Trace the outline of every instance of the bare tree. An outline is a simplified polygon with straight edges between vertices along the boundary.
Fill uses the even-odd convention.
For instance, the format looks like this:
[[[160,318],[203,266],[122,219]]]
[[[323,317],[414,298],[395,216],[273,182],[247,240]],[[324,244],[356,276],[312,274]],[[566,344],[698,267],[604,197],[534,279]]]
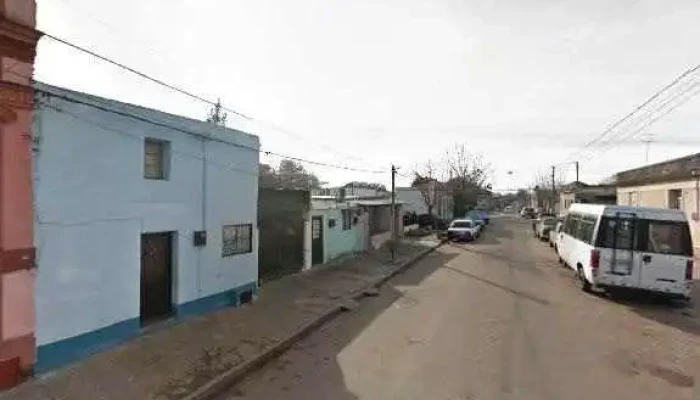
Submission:
[[[433,215],[438,201],[439,201],[444,184],[445,174],[445,167],[441,163],[429,159],[414,168],[414,178],[412,186],[419,189],[425,204],[428,210],[428,215]]]
[[[491,190],[491,186],[488,182],[491,177],[492,171],[491,165],[479,154],[471,152],[465,144],[457,144],[445,152],[445,161],[448,167],[450,177],[447,182],[454,199],[454,211],[455,215],[465,215],[471,209],[477,206],[480,198],[492,195]]]
[[[430,215],[442,196],[452,196],[454,201],[454,215],[464,215],[471,208],[476,207],[479,197],[491,195],[491,187],[488,181],[491,176],[491,167],[480,154],[470,152],[465,144],[456,144],[445,152],[443,158],[439,160],[428,160],[415,169],[414,188],[419,186]]]

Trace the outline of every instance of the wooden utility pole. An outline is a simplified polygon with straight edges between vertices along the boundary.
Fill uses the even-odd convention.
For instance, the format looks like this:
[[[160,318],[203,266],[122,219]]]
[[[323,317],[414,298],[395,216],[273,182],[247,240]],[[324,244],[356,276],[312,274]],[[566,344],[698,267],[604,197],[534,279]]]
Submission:
[[[552,189],[551,204],[550,203],[551,210],[549,210],[553,213],[555,212],[554,207],[555,209],[556,194],[555,183],[555,179],[556,167],[552,165],[552,173],[551,177],[552,181]]]
[[[576,174],[576,182],[579,182],[579,162],[577,161],[575,162]]]
[[[396,168],[392,163],[391,168],[391,204],[392,208],[391,212],[392,220],[391,250],[392,262],[396,261],[397,257],[398,245],[398,224],[396,208],[396,195],[395,184]]]

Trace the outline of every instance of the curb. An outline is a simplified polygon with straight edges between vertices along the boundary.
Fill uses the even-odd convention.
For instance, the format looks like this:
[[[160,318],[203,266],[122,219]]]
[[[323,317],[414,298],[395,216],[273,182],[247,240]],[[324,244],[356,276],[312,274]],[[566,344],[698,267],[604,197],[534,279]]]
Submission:
[[[313,320],[301,327],[282,341],[268,349],[263,351],[256,356],[236,367],[219,375],[179,400],[205,400],[210,399],[239,382],[249,374],[261,368],[270,361],[276,358],[285,352],[293,345],[315,331],[323,325],[344,312],[343,301],[342,303],[332,307]],[[403,272],[420,260],[443,245],[446,241],[440,241],[437,245],[424,250],[411,259],[400,265],[388,274],[357,293],[349,297],[353,300],[358,300],[367,296],[365,292],[369,289],[378,288],[397,275]]]
[[[277,344],[231,370],[225,372],[216,377],[183,398],[180,400],[205,400],[219,394],[226,389],[237,383],[250,373],[259,369],[272,360],[276,358],[286,351],[294,344],[322,326],[323,325],[343,312],[342,305],[338,305],[331,308],[312,321],[303,326],[295,332]]]

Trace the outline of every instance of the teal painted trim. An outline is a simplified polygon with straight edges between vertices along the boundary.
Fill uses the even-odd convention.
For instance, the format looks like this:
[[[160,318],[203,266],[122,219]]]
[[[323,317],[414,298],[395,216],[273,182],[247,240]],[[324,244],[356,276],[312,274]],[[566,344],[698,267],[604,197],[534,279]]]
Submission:
[[[120,322],[103,328],[66,339],[37,347],[37,359],[34,367],[35,373],[42,373],[80,360],[90,355],[113,347],[139,335],[141,331],[141,325],[139,317]],[[203,298],[179,305],[174,305],[175,316],[179,319],[195,315],[202,314],[231,306],[238,307],[240,294],[251,291],[253,295],[257,294],[258,287],[256,282],[252,282],[233,289]]]
[[[190,316],[202,314],[231,306],[235,307],[239,306],[239,299],[241,294],[247,291],[251,291],[255,295],[257,291],[257,284],[253,282],[232,289],[175,306],[175,313],[178,318],[185,318]]]
[[[117,345],[125,341],[138,335],[140,328],[140,320],[137,318],[123,321],[91,332],[86,333],[53,343],[42,345],[37,348],[37,358],[34,368],[37,373],[45,372],[63,365],[77,361],[95,353]]]

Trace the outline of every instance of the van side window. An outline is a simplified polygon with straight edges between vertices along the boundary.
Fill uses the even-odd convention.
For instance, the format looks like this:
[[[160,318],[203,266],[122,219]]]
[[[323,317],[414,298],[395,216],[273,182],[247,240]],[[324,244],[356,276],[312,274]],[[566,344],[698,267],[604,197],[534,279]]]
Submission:
[[[576,233],[578,228],[578,223],[581,217],[577,214],[569,214],[566,218],[565,233],[566,233],[574,237],[576,237]]]
[[[596,218],[592,216],[582,216],[582,217],[579,223],[576,238],[586,243],[590,244],[592,240],[593,233],[595,226]]]
[[[611,248],[630,250],[635,249],[635,236],[637,236],[634,222],[637,221],[632,219],[617,218],[604,216],[602,217],[597,236],[596,247]]]

